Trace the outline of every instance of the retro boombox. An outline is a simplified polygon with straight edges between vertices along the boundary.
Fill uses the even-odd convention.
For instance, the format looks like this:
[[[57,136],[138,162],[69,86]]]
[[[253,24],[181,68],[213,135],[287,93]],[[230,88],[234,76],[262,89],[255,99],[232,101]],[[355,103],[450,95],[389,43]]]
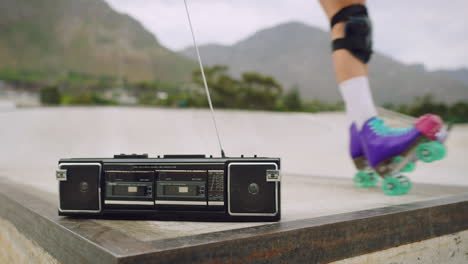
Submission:
[[[223,149],[208,85],[190,17],[187,1],[185,1],[185,7],[200,67],[200,71],[205,89],[221,153],[221,158],[206,157],[202,155],[167,155],[161,158],[148,158],[148,155],[128,155],[122,154],[106,159],[63,159],[59,161],[59,167],[55,176],[59,182],[59,215],[64,216],[150,218],[173,220],[182,218],[199,219],[253,221],[276,221],[280,219],[280,158],[251,157],[227,158]]]
[[[63,159],[59,161],[59,167],[55,175],[59,183],[59,215],[65,216],[150,218],[171,220],[188,219],[258,221],[276,221],[280,219],[280,158],[245,157],[233,158],[208,158],[203,155],[167,155],[161,158],[148,158],[148,155],[129,155],[122,154],[106,159]]]

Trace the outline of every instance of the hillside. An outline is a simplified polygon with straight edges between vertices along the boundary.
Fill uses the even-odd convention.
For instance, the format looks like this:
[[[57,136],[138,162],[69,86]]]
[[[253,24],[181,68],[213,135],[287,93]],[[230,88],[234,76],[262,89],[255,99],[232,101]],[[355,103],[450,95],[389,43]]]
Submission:
[[[212,44],[201,47],[201,52],[204,62],[208,65],[222,64],[230,66],[232,73],[237,75],[246,71],[256,71],[276,77],[287,89],[297,85],[303,97],[309,99],[318,99],[328,101],[340,101],[331,61],[329,36],[327,32],[304,24],[292,22],[259,31],[251,36],[230,46],[225,46]],[[379,104],[388,103],[409,103],[417,96],[423,96],[430,93],[438,100],[446,102],[453,102],[461,99],[468,100],[468,86],[441,73],[430,73],[416,66],[408,66],[380,53],[375,53],[371,63],[370,78],[376,100]],[[195,58],[194,48],[187,48],[180,53],[190,58]]]
[[[460,69],[450,70],[442,70],[436,71],[436,73],[445,74],[451,78],[458,80],[468,85],[468,68],[458,68]]]
[[[115,12],[104,0],[0,0],[0,69],[27,70],[36,70],[59,73],[70,71],[98,74],[117,75],[120,69],[129,80],[159,80],[176,82],[190,78],[191,70],[196,66],[194,62],[175,53],[160,45],[155,37],[150,33],[138,22],[129,16]]]

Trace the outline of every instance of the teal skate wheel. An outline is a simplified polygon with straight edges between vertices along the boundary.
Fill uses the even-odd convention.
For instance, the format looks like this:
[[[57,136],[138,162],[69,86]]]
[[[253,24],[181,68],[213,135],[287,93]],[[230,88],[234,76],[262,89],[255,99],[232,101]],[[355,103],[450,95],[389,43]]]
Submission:
[[[413,162],[409,162],[409,164],[408,162],[402,170],[401,168],[401,172],[413,172],[415,170],[416,164]],[[395,163],[399,163],[402,162],[404,158],[402,156],[398,156],[393,159],[394,164]]]
[[[375,172],[371,171],[367,171],[361,170],[355,175],[353,180],[356,186],[362,188],[364,188],[373,187],[377,185],[379,180],[378,176]]]
[[[404,194],[408,193],[411,189],[412,185],[411,186],[411,182],[409,178],[403,175],[399,175],[401,176],[397,176],[397,178],[400,182],[401,187],[401,191],[400,194]]]
[[[386,177],[383,182],[382,186],[383,192],[387,195],[392,196],[396,196],[402,194],[404,190],[403,189],[399,179],[395,177]]]
[[[377,185],[379,181],[379,177],[380,177],[376,172],[372,171],[370,172],[368,172],[368,186],[366,187],[373,187]]]
[[[436,160],[442,160],[446,155],[446,147],[442,144],[439,142],[434,141],[434,142],[431,143],[432,145],[436,150]]]
[[[432,162],[436,160],[442,156],[438,147],[433,145],[432,142],[428,142],[430,143],[423,143],[419,145],[418,146],[416,150],[416,155],[418,159],[424,162],[428,163]]]
[[[416,166],[417,165],[413,162],[409,162],[401,171],[402,172],[407,172],[405,173],[413,172],[415,170]]]
[[[356,173],[353,179],[354,182],[357,187],[364,188],[366,184],[367,178],[367,173],[364,171],[360,171]]]
[[[377,185],[379,181],[379,175],[373,171],[366,171],[365,173],[367,174],[366,179],[365,186],[363,187],[373,187]]]

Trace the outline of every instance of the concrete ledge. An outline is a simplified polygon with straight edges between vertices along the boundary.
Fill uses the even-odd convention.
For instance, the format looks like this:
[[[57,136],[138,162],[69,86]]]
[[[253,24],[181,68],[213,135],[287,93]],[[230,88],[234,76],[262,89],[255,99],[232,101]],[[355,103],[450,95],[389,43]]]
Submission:
[[[362,255],[462,231],[468,229],[468,191],[455,187],[439,186],[446,195],[403,204],[350,212],[296,220],[288,220],[278,223],[183,223],[134,221],[90,220],[59,217],[56,210],[56,195],[39,191],[27,186],[19,185],[0,179],[0,218],[10,223],[29,240],[43,248],[51,258],[63,263],[269,263],[326,263]],[[199,229],[206,226],[205,232],[194,232],[190,229]],[[421,184],[420,189],[435,187]],[[145,231],[151,235],[144,236]]]
[[[60,262],[56,260],[42,248],[19,232],[13,224],[7,221],[0,218],[0,263],[8,263],[23,264],[30,263],[34,259],[34,263],[47,264],[55,264]]]
[[[455,264],[468,263],[468,230],[456,233],[442,236],[396,247],[385,250],[363,255],[334,262],[331,264],[374,264],[378,263],[421,264],[429,263],[440,264]]]

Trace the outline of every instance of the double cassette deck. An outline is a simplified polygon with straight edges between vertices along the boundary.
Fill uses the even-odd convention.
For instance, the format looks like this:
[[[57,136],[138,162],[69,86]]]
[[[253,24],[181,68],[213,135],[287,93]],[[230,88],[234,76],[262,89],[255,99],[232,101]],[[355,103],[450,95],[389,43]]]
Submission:
[[[60,159],[56,177],[59,183],[59,214],[65,216],[110,217],[132,217],[173,220],[182,218],[195,219],[228,220],[263,221],[276,221],[280,219],[280,158],[241,157],[237,158],[208,158],[203,155],[168,155],[156,158],[150,158],[146,155],[128,155],[120,154],[108,159]]]

